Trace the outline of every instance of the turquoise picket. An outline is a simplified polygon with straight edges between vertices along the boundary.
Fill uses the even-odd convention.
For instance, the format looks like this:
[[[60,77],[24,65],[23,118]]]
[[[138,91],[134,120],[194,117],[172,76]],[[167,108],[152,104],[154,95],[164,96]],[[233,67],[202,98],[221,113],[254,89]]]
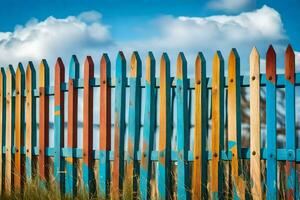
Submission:
[[[149,52],[146,61],[146,68],[145,97],[144,128],[143,135],[142,148],[142,152],[140,172],[140,184],[141,198],[144,200],[150,199],[151,196],[150,183],[152,167],[151,158],[151,152],[153,148],[153,144],[155,127],[155,93],[154,95],[155,89],[155,59],[152,53],[153,52]]]
[[[177,111],[177,138],[178,170],[177,174],[178,178],[177,183],[177,199],[189,199],[188,176],[187,160],[188,160],[187,144],[189,136],[188,134],[188,119],[187,112],[188,114],[187,103],[187,62],[185,57],[182,52],[178,54],[177,62],[176,85],[176,89]]]
[[[125,124],[125,113],[126,87],[126,61],[123,52],[119,52],[117,57],[116,64],[116,75],[115,98],[115,111],[114,116],[115,114],[114,127],[114,159],[113,167],[112,190],[112,194],[115,195],[114,199],[118,199],[121,192],[123,188],[124,170],[124,146]]]
[[[76,56],[72,55],[69,65],[69,81],[68,104],[68,135],[67,139],[68,139],[67,143],[68,148],[75,148],[77,147],[77,133],[78,99],[78,92],[75,84],[78,82],[80,69],[79,68],[79,63]],[[66,184],[65,182],[66,194],[67,194],[72,196],[76,194],[77,172],[77,170],[75,164],[75,151],[72,149],[72,152],[71,157],[67,157],[66,160]]]
[[[296,128],[295,119],[296,119],[295,114],[295,54],[290,44],[286,49],[285,56],[285,99],[286,103],[285,108],[286,118],[285,116],[286,134],[286,148],[287,154],[286,169],[287,181],[286,179],[287,193],[287,199],[299,199],[299,192],[297,192],[298,196],[296,196],[296,165],[295,161],[296,157],[296,135],[295,126]]]

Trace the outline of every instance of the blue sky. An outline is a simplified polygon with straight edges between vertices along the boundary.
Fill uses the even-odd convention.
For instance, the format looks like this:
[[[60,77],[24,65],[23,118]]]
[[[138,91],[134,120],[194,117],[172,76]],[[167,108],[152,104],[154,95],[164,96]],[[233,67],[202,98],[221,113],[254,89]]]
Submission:
[[[92,55],[97,61],[102,52],[108,52],[113,60],[118,50],[124,50],[128,60],[132,50],[139,50],[143,60],[147,51],[152,50],[158,59],[163,51],[170,53],[171,61],[176,59],[178,51],[184,51],[188,59],[190,65],[192,65],[197,51],[203,51],[209,65],[214,52],[220,48],[226,61],[231,47],[236,47],[240,54],[242,65],[242,73],[248,73],[248,57],[253,46],[258,46],[264,65],[264,56],[269,43],[273,44],[278,54],[278,64],[282,70],[283,60],[283,53],[287,44],[291,43],[296,51],[300,52],[300,24],[296,22],[300,17],[300,2],[296,0],[277,1],[229,0],[221,0],[199,1],[189,0],[185,1],[171,0],[124,1],[106,0],[98,1],[72,0],[28,0],[24,1],[16,0],[1,0],[0,7],[0,53],[0,65],[5,67],[10,63],[15,65],[20,61],[25,62],[32,60],[37,63],[43,58],[48,59],[49,63],[53,64],[57,56],[61,56],[67,64],[72,54],[77,54],[81,61],[88,54]],[[300,58],[300,54],[296,53],[297,57],[297,65]],[[191,75],[194,69],[190,67],[189,71]]]

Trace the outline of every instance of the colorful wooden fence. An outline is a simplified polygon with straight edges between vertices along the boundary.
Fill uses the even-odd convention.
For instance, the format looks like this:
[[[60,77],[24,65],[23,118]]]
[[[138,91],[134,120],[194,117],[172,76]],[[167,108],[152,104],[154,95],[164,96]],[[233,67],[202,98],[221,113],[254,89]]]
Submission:
[[[143,199],[155,198],[160,199],[176,198],[181,199],[223,199],[227,198],[244,199],[250,196],[254,199],[278,199],[280,187],[287,199],[295,199],[300,197],[297,162],[300,162],[300,150],[296,146],[295,86],[300,86],[300,74],[295,73],[295,56],[290,44],[285,52],[285,74],[276,74],[276,53],[271,45],[266,54],[266,74],[260,74],[260,56],[255,47],[250,54],[250,76],[240,76],[240,59],[236,49],[231,50],[227,66],[220,51],[216,52],[212,64],[212,78],[206,76],[207,67],[203,53],[198,53],[194,67],[195,77],[187,77],[187,62],[183,53],[178,54],[175,78],[171,77],[170,70],[171,63],[166,52],[160,58],[159,77],[155,77],[156,60],[150,51],[147,57],[144,68],[138,52],[132,54],[128,79],[126,75],[126,60],[122,52],[118,53],[115,69],[115,75],[111,75],[111,63],[107,54],[103,54],[99,64],[95,65],[90,55],[85,59],[83,80],[79,75],[80,67],[76,56],[72,56],[69,68],[69,80],[65,83],[65,67],[60,57],[55,64],[54,87],[50,86],[49,67],[46,60],[42,60],[39,69],[39,84],[37,84],[35,68],[32,62],[28,63],[25,71],[20,63],[15,72],[11,65],[6,71],[2,67],[0,73],[0,187],[1,193],[9,193],[13,191],[22,191],[29,181],[38,181],[41,187],[49,187],[49,183],[55,182],[62,194],[76,195],[81,187],[91,195],[117,199],[129,192],[131,199],[139,196]],[[277,148],[276,92],[278,88],[285,88],[285,126],[286,148]],[[250,122],[250,147],[242,148],[241,88],[250,88]],[[266,149],[261,146],[261,88],[265,88],[266,114]],[[93,138],[94,107],[97,103],[99,107],[99,139],[97,149],[92,149],[95,142]],[[54,146],[50,147],[49,140],[50,120],[49,112],[54,109]],[[285,162],[285,182],[279,183],[277,167],[278,162]],[[78,117],[83,114],[83,138],[78,138]],[[79,96],[78,91],[83,89],[83,113],[78,113]],[[67,138],[64,139],[65,109],[68,111]],[[95,77],[94,72],[96,67],[100,69],[100,78]],[[49,107],[49,99],[54,95],[54,107]],[[177,141],[172,145],[172,137],[176,131]],[[98,89],[100,94],[98,99],[93,93]],[[78,147],[79,139],[83,141],[82,149]],[[191,119],[193,119],[194,128],[191,135]],[[228,65],[228,78],[223,74]],[[145,82],[142,78],[143,74],[142,69],[145,69]],[[194,90],[194,98],[189,94]],[[65,108],[65,100],[69,105]],[[226,165],[231,167],[226,171]],[[39,106],[39,113],[35,112]]]

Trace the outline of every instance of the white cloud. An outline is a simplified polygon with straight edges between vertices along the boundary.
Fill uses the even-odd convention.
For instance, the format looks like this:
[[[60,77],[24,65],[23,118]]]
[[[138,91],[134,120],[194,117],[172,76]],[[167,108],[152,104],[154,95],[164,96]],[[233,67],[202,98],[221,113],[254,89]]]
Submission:
[[[70,16],[64,19],[58,19],[51,16],[40,22],[35,19],[29,21],[26,25],[22,26],[18,25],[13,32],[0,33],[0,62],[2,66],[11,63],[15,65],[18,61],[39,60],[46,58],[50,60],[54,60],[59,56],[67,55],[68,59],[73,53],[83,54],[90,51],[94,51],[95,48],[106,47],[113,45],[108,26],[101,24],[101,15],[93,10],[92,12],[85,12],[78,16]]]
[[[253,46],[257,46],[260,51],[261,49],[261,56],[264,57],[264,52],[268,45],[272,43],[276,48],[282,50],[278,46],[286,42],[288,38],[287,38],[280,15],[277,11],[267,6],[263,6],[262,8],[251,12],[245,12],[234,16],[224,15],[205,17],[181,17],[165,16],[158,19],[154,22],[155,26],[153,28],[158,34],[154,37],[147,40],[140,41],[136,41],[129,45],[128,46],[138,49],[153,49],[158,52],[162,51],[175,52],[183,51],[194,56],[197,51],[202,51],[206,54],[207,62],[211,60],[214,52],[218,49],[221,50],[225,59],[229,53],[230,49],[234,47],[238,49],[244,69],[248,67],[248,60],[250,52]]]
[[[239,11],[245,8],[253,3],[253,0],[212,0],[208,2],[207,6],[212,9],[219,10],[228,11],[232,12],[233,11]]]
[[[164,51],[169,52],[172,63],[175,61],[176,55],[179,51],[185,51],[189,64],[193,64],[195,55],[199,51],[203,51],[209,66],[214,53],[217,49],[221,50],[226,61],[227,56],[231,48],[237,48],[241,58],[242,69],[247,69],[249,55],[253,46],[257,46],[263,59],[266,49],[271,42],[277,51],[283,52],[286,47],[281,46],[286,43],[288,39],[279,13],[275,10],[267,6],[261,8],[250,12],[244,12],[238,15],[219,15],[207,17],[184,17],[164,16],[156,18],[150,23],[140,24],[144,31],[147,31],[147,38],[138,39],[138,37],[124,41],[119,40],[111,37],[110,28],[101,22],[102,15],[96,11],[84,12],[77,16],[70,16],[64,19],[59,19],[50,17],[43,21],[32,20],[23,26],[17,26],[13,32],[0,32],[0,63],[3,67],[10,63],[15,65],[20,61],[26,61],[31,60],[38,61],[42,58],[47,58],[52,65],[57,56],[62,56],[67,63],[72,54],[77,54],[81,62],[83,57],[87,54],[93,55],[96,64],[102,51],[107,51],[111,56],[112,63],[119,49],[124,50],[128,60],[130,53],[134,50],[139,50],[143,60],[147,51],[152,50],[155,54],[158,61],[160,53]],[[139,26],[135,24],[133,28],[128,27],[132,35],[139,35],[133,31]],[[193,73],[193,67],[189,67],[191,73]],[[279,60],[284,56],[278,56]],[[152,32],[147,30],[156,30]],[[212,69],[209,67],[208,72]]]

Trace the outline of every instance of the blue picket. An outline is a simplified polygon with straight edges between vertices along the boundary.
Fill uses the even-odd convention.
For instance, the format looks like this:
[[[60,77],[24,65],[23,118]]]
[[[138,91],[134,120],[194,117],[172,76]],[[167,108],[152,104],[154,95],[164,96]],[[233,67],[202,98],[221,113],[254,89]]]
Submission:
[[[188,154],[187,149],[187,144],[189,135],[187,134],[188,132],[187,99],[187,62],[183,53],[182,52],[178,54],[177,62],[176,85],[176,89],[177,111],[177,141],[178,165],[177,196],[178,199],[189,199],[188,179],[187,158]]]
[[[70,62],[69,67],[69,81],[68,104],[68,113],[74,113],[68,115],[68,139],[67,143],[68,148],[76,148],[77,146],[77,133],[78,99],[78,93],[77,89],[75,85],[79,78],[79,63],[76,56],[74,55],[73,55]],[[72,153],[71,157],[67,157],[66,160],[66,182],[65,186],[67,194],[72,196],[76,194],[77,171],[76,169],[75,162],[75,153],[73,150]]]
[[[146,69],[145,98],[145,102],[144,123],[144,127],[142,147],[142,152],[140,172],[140,183],[141,199],[146,200],[151,197],[150,185],[151,173],[152,169],[151,158],[151,152],[153,148],[154,133],[155,127],[155,93],[154,95],[155,89],[155,59],[152,53],[153,52],[149,52],[147,57],[146,64]]]
[[[126,61],[123,52],[119,52],[117,57],[116,64],[116,75],[115,98],[115,111],[114,116],[115,114],[114,125],[114,159],[113,168],[112,189],[112,194],[116,200],[118,199],[123,187],[124,171],[124,146],[125,124],[125,113],[126,87]]]

